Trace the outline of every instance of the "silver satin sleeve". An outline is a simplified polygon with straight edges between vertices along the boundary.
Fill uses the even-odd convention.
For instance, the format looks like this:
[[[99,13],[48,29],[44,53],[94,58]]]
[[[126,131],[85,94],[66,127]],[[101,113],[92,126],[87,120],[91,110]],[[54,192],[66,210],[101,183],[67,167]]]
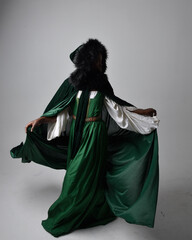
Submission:
[[[69,118],[68,108],[67,108],[62,111],[62,112],[57,115],[57,118],[55,123],[48,123],[47,136],[47,140],[49,140],[49,141],[55,138],[60,136],[62,132],[63,132],[67,129],[66,128]],[[97,95],[97,91],[91,91],[90,94],[90,99],[92,99]],[[77,98],[81,98],[80,97],[83,91],[79,90],[77,96]]]
[[[121,106],[109,98],[105,96],[104,103],[109,114],[119,126],[119,127],[142,134],[148,134],[158,127],[159,123],[159,118],[158,120],[157,116],[152,116],[154,117],[140,115],[136,113],[132,112],[133,111],[137,109],[138,108],[133,107]]]
[[[56,122],[54,123],[48,123],[47,134],[47,140],[51,140],[55,138],[60,136],[62,132],[64,132],[66,130],[66,126],[68,122],[69,118],[68,108],[65,109],[57,115]]]
[[[152,117],[140,115],[132,112],[133,111],[137,109],[138,108],[133,107],[121,106],[109,98],[105,96],[104,103],[109,114],[119,126],[119,127],[132,131],[143,134],[148,134],[158,127],[159,123],[159,119],[155,116]],[[62,132],[66,131],[66,126],[68,122],[69,118],[68,108],[67,108],[57,115],[56,122],[54,123],[48,123],[47,136],[47,140],[51,140],[55,138],[60,136]],[[97,92],[92,90],[92,94],[91,98],[94,98]]]

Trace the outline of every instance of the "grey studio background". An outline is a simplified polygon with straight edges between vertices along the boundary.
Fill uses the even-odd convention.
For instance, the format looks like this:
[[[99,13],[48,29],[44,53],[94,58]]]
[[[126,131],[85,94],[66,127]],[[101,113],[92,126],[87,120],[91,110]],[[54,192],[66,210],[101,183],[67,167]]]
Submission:
[[[33,0],[1,0],[0,5],[0,78],[1,136],[0,183],[1,189],[0,206],[1,210],[0,229],[0,238],[4,240],[17,239],[47,239],[55,239],[41,227],[41,220],[47,218],[47,211],[50,206],[57,198],[60,192],[65,171],[57,171],[33,163],[27,164],[21,164],[19,159],[11,159],[9,153],[10,149],[25,140],[24,126],[30,121],[40,116],[55,92],[61,84],[75,68],[69,59],[69,55],[77,46],[91,38],[97,38],[105,45],[109,53],[107,74],[117,96],[123,98],[141,108],[154,107],[157,111],[161,121],[159,129],[160,179],[159,197],[155,225],[155,229],[129,224],[119,218],[110,224],[89,229],[78,230],[60,239],[94,239],[169,240],[192,239],[191,221],[192,217],[192,129],[191,125],[192,117],[191,97],[192,83],[192,0],[112,0],[80,0]]]

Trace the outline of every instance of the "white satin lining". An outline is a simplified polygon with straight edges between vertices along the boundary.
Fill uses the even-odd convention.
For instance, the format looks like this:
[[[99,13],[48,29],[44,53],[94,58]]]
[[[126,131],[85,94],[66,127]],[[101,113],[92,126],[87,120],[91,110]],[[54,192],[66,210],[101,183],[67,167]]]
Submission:
[[[90,91],[90,95],[89,98],[92,99],[96,96],[98,91]],[[80,98],[81,94],[82,94],[82,90],[79,90],[77,94],[77,98]]]
[[[159,123],[159,119],[155,116],[152,117],[140,115],[132,112],[138,108],[134,107],[121,106],[106,96],[104,99],[104,103],[109,114],[114,120],[121,128],[136,132],[142,134],[148,134],[158,127]],[[55,123],[49,123],[48,125],[47,140],[51,140],[55,138],[60,136],[63,131],[65,131],[67,123],[69,119],[68,107],[61,112],[57,115],[57,118]],[[92,99],[96,96],[97,92],[98,91],[91,91],[90,94],[90,98]],[[77,98],[80,98],[82,91],[78,91]]]
[[[121,106],[119,105],[115,102],[107,97],[105,97],[105,105],[109,114],[121,128],[136,132],[142,134],[148,134],[158,127],[159,123],[158,117],[154,116],[153,117],[140,115],[132,112],[130,111],[134,111],[137,108],[133,107]]]
[[[54,123],[48,123],[47,136],[47,140],[51,140],[55,138],[60,136],[62,132],[64,132],[66,130],[66,126],[69,118],[68,108],[65,109],[57,115],[56,122]]]
[[[65,109],[57,115],[56,122],[54,123],[48,123],[47,134],[47,140],[49,140],[49,141],[55,138],[60,136],[62,132],[64,132],[66,128],[67,122],[68,124],[69,117],[68,108]],[[97,91],[90,91],[90,95],[89,98],[92,99],[97,95]],[[82,93],[82,92],[80,89],[77,94],[77,98],[81,98],[80,97]]]

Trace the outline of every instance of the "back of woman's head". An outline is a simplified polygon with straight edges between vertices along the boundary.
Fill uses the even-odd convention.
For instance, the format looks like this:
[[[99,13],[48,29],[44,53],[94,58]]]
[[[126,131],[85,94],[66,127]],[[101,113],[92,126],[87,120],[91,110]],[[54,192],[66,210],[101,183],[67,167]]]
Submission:
[[[107,51],[105,47],[101,42],[96,39],[89,39],[87,42],[78,47],[75,51],[70,54],[70,57],[72,61],[75,65],[77,69],[82,69],[86,71],[90,71],[95,70],[96,65],[100,58],[99,56],[101,55],[103,57],[101,58],[102,64],[102,70],[103,74],[105,72],[107,67],[106,65],[107,55]]]

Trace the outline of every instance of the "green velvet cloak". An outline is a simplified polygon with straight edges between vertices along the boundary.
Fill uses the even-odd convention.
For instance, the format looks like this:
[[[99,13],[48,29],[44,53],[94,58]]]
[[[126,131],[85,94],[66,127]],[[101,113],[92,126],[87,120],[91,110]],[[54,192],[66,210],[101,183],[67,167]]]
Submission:
[[[154,223],[156,208],[158,193],[159,176],[158,157],[158,139],[156,130],[147,135],[143,135],[128,131],[120,128],[110,116],[105,108],[103,108],[102,117],[106,124],[108,135],[107,158],[107,167],[106,182],[107,180],[106,197],[107,201],[111,209],[116,216],[121,217],[130,223],[138,224],[153,227]],[[32,161],[42,165],[56,169],[67,169],[68,134],[68,130],[61,136],[48,142],[47,137],[47,126],[45,124],[35,128],[32,133],[28,127],[25,143],[23,143],[11,150],[11,156],[14,158],[22,158],[22,163],[28,163]],[[66,108],[75,98],[78,92],[69,82],[67,78],[56,93],[45,110],[42,116],[50,117],[56,115]],[[117,103],[123,106],[130,106],[130,104],[111,93],[104,94]]]

